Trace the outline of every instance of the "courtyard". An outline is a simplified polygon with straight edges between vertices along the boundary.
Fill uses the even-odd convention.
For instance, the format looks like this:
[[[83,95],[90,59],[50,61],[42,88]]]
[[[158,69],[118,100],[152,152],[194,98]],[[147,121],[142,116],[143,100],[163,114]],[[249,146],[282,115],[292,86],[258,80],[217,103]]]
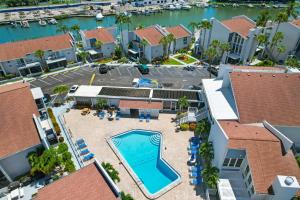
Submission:
[[[123,191],[132,195],[134,199],[142,200],[147,199],[132,178],[108,144],[107,139],[112,136],[132,129],[144,129],[162,132],[163,138],[162,156],[181,176],[181,183],[169,191],[158,198],[161,200],[178,199],[179,200],[183,199],[196,200],[203,199],[204,195],[201,185],[196,187],[189,184],[190,179],[187,162],[189,158],[187,149],[189,140],[193,135],[193,131],[175,132],[175,122],[172,122],[172,118],[175,118],[175,114],[160,113],[159,118],[157,119],[152,119],[148,122],[144,121],[140,123],[139,119],[131,118],[122,118],[119,120],[110,121],[106,118],[101,120],[95,115],[95,111],[92,111],[89,115],[82,116],[80,110],[72,109],[69,112],[64,114],[66,126],[70,131],[73,141],[83,137],[90,151],[94,153],[96,158],[101,162],[103,161],[111,163],[119,173],[119,176],[121,180],[117,185]]]

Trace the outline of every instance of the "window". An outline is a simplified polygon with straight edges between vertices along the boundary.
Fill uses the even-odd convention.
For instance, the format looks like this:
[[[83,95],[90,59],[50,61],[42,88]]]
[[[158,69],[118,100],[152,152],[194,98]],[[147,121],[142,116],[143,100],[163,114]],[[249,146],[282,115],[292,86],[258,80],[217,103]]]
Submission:
[[[243,161],[243,159],[238,159],[235,167],[240,167]]]
[[[252,179],[251,174],[248,178],[248,184],[250,185],[252,181]]]
[[[249,167],[248,164],[244,172],[244,174],[246,177],[249,171]]]
[[[157,3],[160,3],[158,0]]]
[[[237,159],[233,158],[230,160],[229,166],[232,167],[236,166],[235,165],[235,163]]]
[[[251,193],[254,194],[254,187],[252,185],[251,189]]]
[[[229,158],[225,158],[224,163],[223,161],[223,166],[228,166],[229,161],[230,159]]]
[[[184,37],[183,40],[183,42],[186,46],[187,42],[187,37]]]

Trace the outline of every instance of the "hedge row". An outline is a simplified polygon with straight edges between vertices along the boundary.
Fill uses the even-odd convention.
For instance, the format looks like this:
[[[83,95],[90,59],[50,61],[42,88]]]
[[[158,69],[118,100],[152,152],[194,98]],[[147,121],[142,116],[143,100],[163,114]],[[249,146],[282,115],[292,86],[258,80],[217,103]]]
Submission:
[[[47,110],[50,118],[52,122],[54,129],[57,135],[59,136],[61,132],[61,130],[57,122],[56,117],[55,117],[51,108],[48,108]]]

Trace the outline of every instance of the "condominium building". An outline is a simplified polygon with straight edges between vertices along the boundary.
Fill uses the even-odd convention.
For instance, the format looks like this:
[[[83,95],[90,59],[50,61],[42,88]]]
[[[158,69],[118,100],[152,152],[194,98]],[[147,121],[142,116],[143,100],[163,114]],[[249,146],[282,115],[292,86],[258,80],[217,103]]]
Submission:
[[[59,199],[70,200],[78,199],[97,200],[121,200],[120,191],[116,185],[98,161],[96,158],[94,162],[82,168],[77,171],[70,174],[38,190],[35,200],[55,200]]]
[[[114,29],[103,28],[99,28],[97,29],[85,31],[80,31],[81,39],[82,37],[83,47],[84,49],[89,52],[91,59],[94,60],[103,58],[112,57],[114,53],[116,45],[116,42],[113,33]],[[99,41],[101,45],[97,47],[97,41]]]
[[[216,79],[203,79],[203,97],[205,101],[209,115],[208,117],[212,124],[209,139],[213,143],[214,151],[214,155],[213,164],[220,169],[220,176],[221,180],[229,180],[230,186],[236,199],[290,199],[298,194],[299,189],[300,171],[294,156],[294,154],[299,147],[300,117],[299,119],[300,107],[299,101],[300,97],[298,94],[300,81],[299,74],[294,73],[284,73],[285,69],[274,67],[257,67],[221,65],[219,74]],[[219,195],[223,195],[222,191],[219,191]]]
[[[49,70],[66,67],[67,62],[75,62],[76,60],[75,48],[72,36],[69,34],[63,34],[61,35],[53,36],[30,40],[19,41],[15,42],[0,44],[0,74],[4,75],[11,74],[19,75],[24,76],[37,74],[42,72],[42,67],[47,66]],[[41,57],[35,55],[36,50],[42,50],[45,54]]]
[[[45,109],[43,101],[43,94],[36,90],[31,91],[29,83],[17,83],[4,86],[0,86],[0,113],[1,117],[0,146],[0,189],[5,187],[17,177],[26,173],[31,169],[27,157],[28,153],[36,150],[36,148],[43,146],[48,149],[51,141],[49,140],[53,135],[52,126],[49,121],[43,118],[43,110]]]
[[[237,16],[227,20],[220,21],[214,18],[209,19],[211,24],[212,24],[212,28],[202,30],[198,38],[196,38],[197,42],[196,41],[195,49],[196,53],[202,53],[202,54],[206,51],[213,40],[217,40],[223,43],[228,43],[231,48],[229,52],[224,54],[222,60],[223,63],[230,63],[234,64],[239,63],[246,63],[250,61],[255,53],[257,49],[258,42],[256,41],[256,37],[262,30],[261,28],[257,28],[255,22],[246,16],[242,15],[243,16]]]
[[[278,61],[280,62],[284,62],[287,58],[289,56],[294,56],[298,57],[299,60],[300,56],[300,19],[297,20],[295,20],[288,22],[281,23],[278,28],[278,31],[277,29],[277,24],[276,24],[272,26],[272,30],[270,36],[270,43],[277,30],[277,32],[283,32],[284,37],[280,44],[278,45],[283,45],[285,48],[285,52],[281,53],[280,54],[275,46],[274,48],[269,50],[271,53],[273,58]]]
[[[181,49],[186,48],[191,44],[191,38],[192,34],[187,28],[182,25],[171,27],[164,28],[158,25],[154,25],[144,28],[140,29],[130,32],[124,34],[123,46],[128,52],[130,56],[137,59],[138,57],[147,59],[150,62],[155,59],[161,58],[167,53],[172,53]],[[171,33],[174,35],[175,41],[170,44],[170,48],[165,50],[166,52],[164,52],[164,48],[162,44],[160,43],[161,39]],[[142,41],[146,41],[143,43]]]

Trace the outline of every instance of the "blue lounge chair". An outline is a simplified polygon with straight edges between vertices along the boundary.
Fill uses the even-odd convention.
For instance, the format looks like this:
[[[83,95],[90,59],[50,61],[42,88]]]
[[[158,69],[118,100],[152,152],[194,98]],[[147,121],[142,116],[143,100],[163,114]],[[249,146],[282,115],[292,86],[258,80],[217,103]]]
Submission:
[[[189,154],[193,155],[198,154],[198,148],[196,149],[191,149],[189,150]]]
[[[119,110],[116,115],[116,120],[119,120],[121,116],[121,114]]]
[[[94,154],[92,153],[87,154],[89,155],[84,156],[83,161],[87,161],[92,159],[93,157],[94,159]]]
[[[139,121],[142,122],[145,118],[144,113],[141,113],[140,117],[139,115]]]
[[[103,112],[102,110],[99,114],[99,118],[102,119],[104,118],[105,114],[104,110]]]
[[[149,122],[151,117],[149,113],[147,113],[146,118],[146,122]]]
[[[76,144],[79,145],[85,142],[84,141],[81,137],[80,139],[76,140]]]
[[[191,185],[198,185],[202,183],[202,179],[200,178],[196,179],[192,179],[190,182]]]
[[[196,177],[197,179],[198,175],[198,172],[193,171],[190,173],[190,177]]]
[[[202,168],[201,166],[191,166],[190,168],[189,166],[189,171],[198,172],[199,172],[203,169]]]
[[[84,143],[82,143],[78,145],[78,149],[82,149],[88,146]]]
[[[81,150],[80,153],[81,156],[85,155],[91,152],[87,149],[83,149],[85,150]]]

